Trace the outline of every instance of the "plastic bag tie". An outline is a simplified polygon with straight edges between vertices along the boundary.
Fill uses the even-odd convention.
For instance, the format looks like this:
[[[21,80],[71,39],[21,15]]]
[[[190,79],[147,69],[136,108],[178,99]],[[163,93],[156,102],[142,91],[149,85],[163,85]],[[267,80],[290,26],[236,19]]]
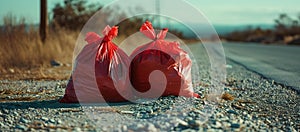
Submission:
[[[118,35],[118,26],[116,26],[110,27],[108,24],[102,32],[104,36],[103,41],[108,42],[106,41],[110,41]]]
[[[160,31],[160,33],[156,35],[155,31],[154,30],[151,22],[147,21],[141,26],[140,31],[142,33],[147,37],[153,40],[163,39],[165,38],[168,31],[167,27],[166,29],[165,27],[164,29]]]

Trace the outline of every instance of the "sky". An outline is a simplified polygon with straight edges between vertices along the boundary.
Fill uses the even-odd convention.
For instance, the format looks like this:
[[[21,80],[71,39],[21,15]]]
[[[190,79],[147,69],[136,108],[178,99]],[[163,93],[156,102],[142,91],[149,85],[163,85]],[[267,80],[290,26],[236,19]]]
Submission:
[[[296,19],[298,14],[300,14],[300,10],[299,6],[300,4],[300,0],[237,0],[185,0],[203,13],[212,24],[227,25],[241,25],[264,24],[273,24],[275,18],[277,18],[280,13],[286,13],[292,17],[292,18]],[[39,23],[39,5],[40,0],[0,0],[0,18],[2,18],[6,15],[10,13],[18,17],[25,17],[28,23]],[[51,10],[55,5],[57,3],[63,3],[63,0],[48,0],[48,12],[51,12]],[[172,4],[164,2],[164,0],[161,0],[161,7],[167,7],[169,11],[180,12],[178,9],[172,8]],[[112,0],[90,0],[89,3],[99,3],[104,5],[108,5]],[[152,0],[140,0],[146,5],[154,5],[156,1]],[[181,14],[185,15],[184,9]],[[0,24],[3,24],[3,21],[0,21]],[[133,4],[128,2],[127,2],[127,4]],[[128,1],[126,0],[119,0],[122,1]]]

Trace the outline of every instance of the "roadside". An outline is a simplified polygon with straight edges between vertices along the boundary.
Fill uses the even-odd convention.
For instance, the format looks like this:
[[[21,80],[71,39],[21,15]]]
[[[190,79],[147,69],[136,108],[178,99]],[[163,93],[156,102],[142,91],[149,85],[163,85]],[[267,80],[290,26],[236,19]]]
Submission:
[[[198,130],[202,131],[211,130],[244,131],[251,130],[255,131],[266,130],[277,131],[275,130],[292,131],[300,131],[300,104],[299,106],[300,99],[297,93],[283,86],[267,80],[260,76],[227,59],[227,81],[224,90],[234,96],[222,101],[216,108],[211,117],[208,118],[208,121],[202,124],[202,116],[205,103],[203,99],[189,99],[182,97],[163,97],[153,102],[147,102],[140,104],[116,104],[109,106],[81,106],[77,104],[61,104],[56,101],[63,96],[65,87],[67,82],[65,79],[59,80],[37,80],[33,79],[19,80],[0,80],[1,109],[0,114],[0,126],[1,130],[51,130],[66,130],[85,131],[89,130],[100,131],[110,131],[114,130],[127,131],[136,131],[140,130],[151,131],[163,130],[161,131],[174,130],[178,131],[185,130]],[[207,56],[201,52],[195,57],[201,65],[200,70],[201,82],[194,87],[197,92],[202,95],[209,89],[209,66]],[[176,108],[172,113],[168,112],[181,103],[189,102],[193,102],[193,107],[186,112]],[[94,116],[96,113],[100,116]],[[197,50],[195,47],[191,49]]]

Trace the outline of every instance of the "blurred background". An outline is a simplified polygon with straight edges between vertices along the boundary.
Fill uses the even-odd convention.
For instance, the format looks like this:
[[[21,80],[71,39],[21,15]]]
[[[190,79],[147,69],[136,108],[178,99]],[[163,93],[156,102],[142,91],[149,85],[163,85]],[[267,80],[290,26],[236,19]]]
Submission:
[[[0,43],[1,46],[0,51],[0,72],[4,74],[23,72],[29,69],[36,69],[58,66],[64,66],[71,70],[73,52],[76,40],[81,29],[91,16],[104,6],[115,1],[107,0],[21,0],[0,0],[0,7]],[[206,16],[214,27],[222,41],[247,42],[266,44],[300,45],[300,17],[299,0],[287,0],[283,1],[275,0],[254,0],[250,1],[232,0],[225,1],[219,0],[185,0],[199,10]],[[198,40],[194,33],[189,29],[180,23],[172,22],[168,19],[161,18],[158,20],[156,16],[150,15],[149,16],[137,17],[127,19],[118,24],[120,37],[119,41],[136,32],[145,20],[153,21],[154,26],[157,28],[168,27],[171,33],[188,42],[193,42]],[[144,9],[137,7],[125,11],[121,8],[115,8],[105,11],[106,15],[117,14],[126,18],[129,13]],[[158,14],[163,6],[173,6],[169,3],[166,3],[162,0],[144,0],[144,4],[155,5],[155,10]],[[189,24],[198,26],[199,24],[190,19]],[[191,15],[183,10],[181,15]],[[174,12],[179,9],[173,9]],[[43,76],[43,73],[37,72]]]

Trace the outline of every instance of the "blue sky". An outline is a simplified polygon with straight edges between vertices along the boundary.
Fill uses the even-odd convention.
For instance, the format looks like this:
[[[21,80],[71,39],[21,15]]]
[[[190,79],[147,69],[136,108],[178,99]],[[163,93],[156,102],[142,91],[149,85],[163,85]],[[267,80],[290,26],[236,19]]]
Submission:
[[[237,25],[266,24],[273,24],[276,17],[281,13],[286,13],[295,18],[300,12],[300,0],[238,0],[185,0],[203,12],[206,16],[213,24],[233,25]],[[26,17],[27,22],[32,23],[38,23],[39,19],[39,0],[0,0],[0,18],[3,18],[6,14],[11,13],[17,16],[22,16]],[[48,0],[48,11],[50,12],[54,5],[59,2],[63,4],[63,0]],[[88,2],[92,3],[97,2],[105,5],[111,2],[111,0],[91,0]],[[151,1],[145,0],[145,4],[154,4],[153,0]],[[4,23],[1,20],[0,24]],[[170,3],[168,6],[172,6]],[[179,9],[173,9],[175,11]],[[165,5],[166,3],[161,2]]]

